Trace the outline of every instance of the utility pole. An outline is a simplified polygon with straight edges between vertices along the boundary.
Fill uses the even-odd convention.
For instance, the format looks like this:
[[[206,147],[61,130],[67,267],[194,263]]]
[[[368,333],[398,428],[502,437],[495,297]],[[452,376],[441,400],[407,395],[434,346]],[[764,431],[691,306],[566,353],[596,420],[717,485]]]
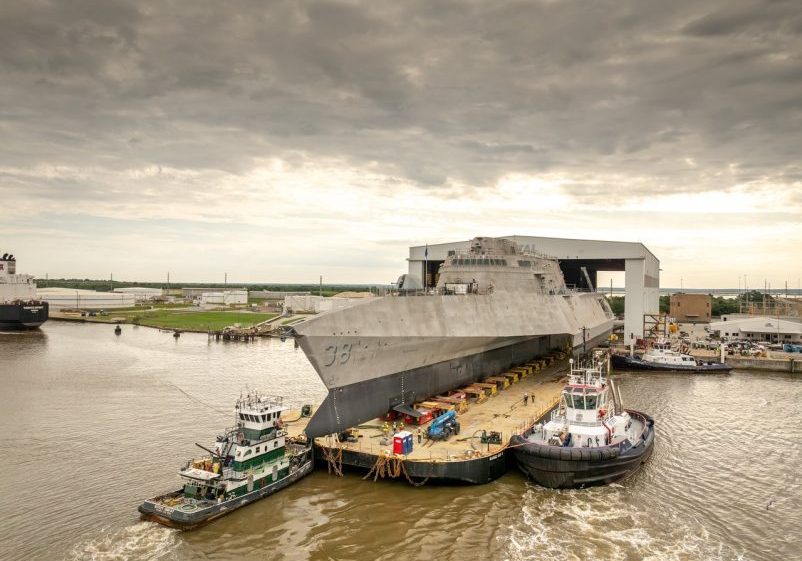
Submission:
[[[110,291],[114,292],[113,291],[113,273],[110,273]]]
[[[322,283],[323,279],[322,275],[320,275],[319,280],[319,296],[322,297]]]
[[[748,275],[744,274],[744,284],[745,300],[746,310],[748,314],[749,308],[749,295],[747,281],[747,276]]]
[[[225,272],[224,275],[224,286],[227,286],[227,272]]]

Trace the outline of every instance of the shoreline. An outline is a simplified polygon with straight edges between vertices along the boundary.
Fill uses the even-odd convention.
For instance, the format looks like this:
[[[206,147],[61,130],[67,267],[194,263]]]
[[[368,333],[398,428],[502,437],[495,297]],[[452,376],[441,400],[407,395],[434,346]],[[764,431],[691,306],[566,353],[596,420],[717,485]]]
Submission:
[[[132,325],[168,331],[175,331],[207,334],[211,332],[217,332],[237,324],[243,324],[237,329],[246,330],[254,329],[259,325],[276,320],[278,314],[236,310],[202,311],[188,310],[181,308],[174,312],[170,310],[143,310],[140,317],[140,321],[133,321],[134,315],[139,316],[140,312],[127,312],[117,315],[110,313],[104,316],[83,316],[54,312],[50,314],[49,320],[70,322],[115,325]],[[148,312],[161,312],[159,319],[146,317]],[[205,325],[198,325],[204,321],[210,322]],[[182,322],[180,319],[188,320]]]

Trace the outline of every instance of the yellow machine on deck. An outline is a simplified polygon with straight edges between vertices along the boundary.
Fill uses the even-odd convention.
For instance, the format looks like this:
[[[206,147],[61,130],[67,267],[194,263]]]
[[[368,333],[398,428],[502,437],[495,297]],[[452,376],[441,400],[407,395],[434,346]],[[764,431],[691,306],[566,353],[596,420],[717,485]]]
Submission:
[[[497,385],[501,389],[505,389],[510,386],[510,382],[506,377],[502,376],[492,376],[484,379],[483,382],[488,383],[493,383]]]
[[[470,386],[467,387],[461,388],[460,392],[461,391],[467,394],[476,398],[476,403],[480,403],[484,402],[487,398],[487,392],[485,388],[482,387]]]
[[[493,396],[497,395],[497,388],[496,384],[476,382],[473,386],[484,388],[488,390],[489,390],[489,396]]]

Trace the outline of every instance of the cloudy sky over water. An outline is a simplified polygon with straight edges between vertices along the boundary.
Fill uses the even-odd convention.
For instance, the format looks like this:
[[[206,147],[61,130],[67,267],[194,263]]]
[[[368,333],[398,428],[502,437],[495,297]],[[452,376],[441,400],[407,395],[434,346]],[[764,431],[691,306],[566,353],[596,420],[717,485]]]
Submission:
[[[28,0],[0,3],[0,198],[0,250],[17,253],[21,271],[40,275],[149,280],[222,281],[225,270],[233,282],[317,282],[390,282],[406,269],[407,246],[507,234],[642,241],[662,260],[662,286],[735,287],[746,274],[751,284],[797,287],[802,269],[802,13],[798,0],[765,2],[724,1],[362,2],[46,1]]]

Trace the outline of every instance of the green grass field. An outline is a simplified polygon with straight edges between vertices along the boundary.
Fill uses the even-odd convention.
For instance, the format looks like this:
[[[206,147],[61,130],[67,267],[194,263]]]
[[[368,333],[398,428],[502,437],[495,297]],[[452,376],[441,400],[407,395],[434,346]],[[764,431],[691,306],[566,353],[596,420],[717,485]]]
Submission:
[[[198,331],[219,330],[237,323],[245,327],[249,327],[275,317],[278,314],[220,311],[190,311],[181,309],[173,310],[159,310],[151,312],[140,312],[112,313],[116,317],[125,317],[127,323],[136,323],[140,325],[165,329],[174,329],[192,331]]]

